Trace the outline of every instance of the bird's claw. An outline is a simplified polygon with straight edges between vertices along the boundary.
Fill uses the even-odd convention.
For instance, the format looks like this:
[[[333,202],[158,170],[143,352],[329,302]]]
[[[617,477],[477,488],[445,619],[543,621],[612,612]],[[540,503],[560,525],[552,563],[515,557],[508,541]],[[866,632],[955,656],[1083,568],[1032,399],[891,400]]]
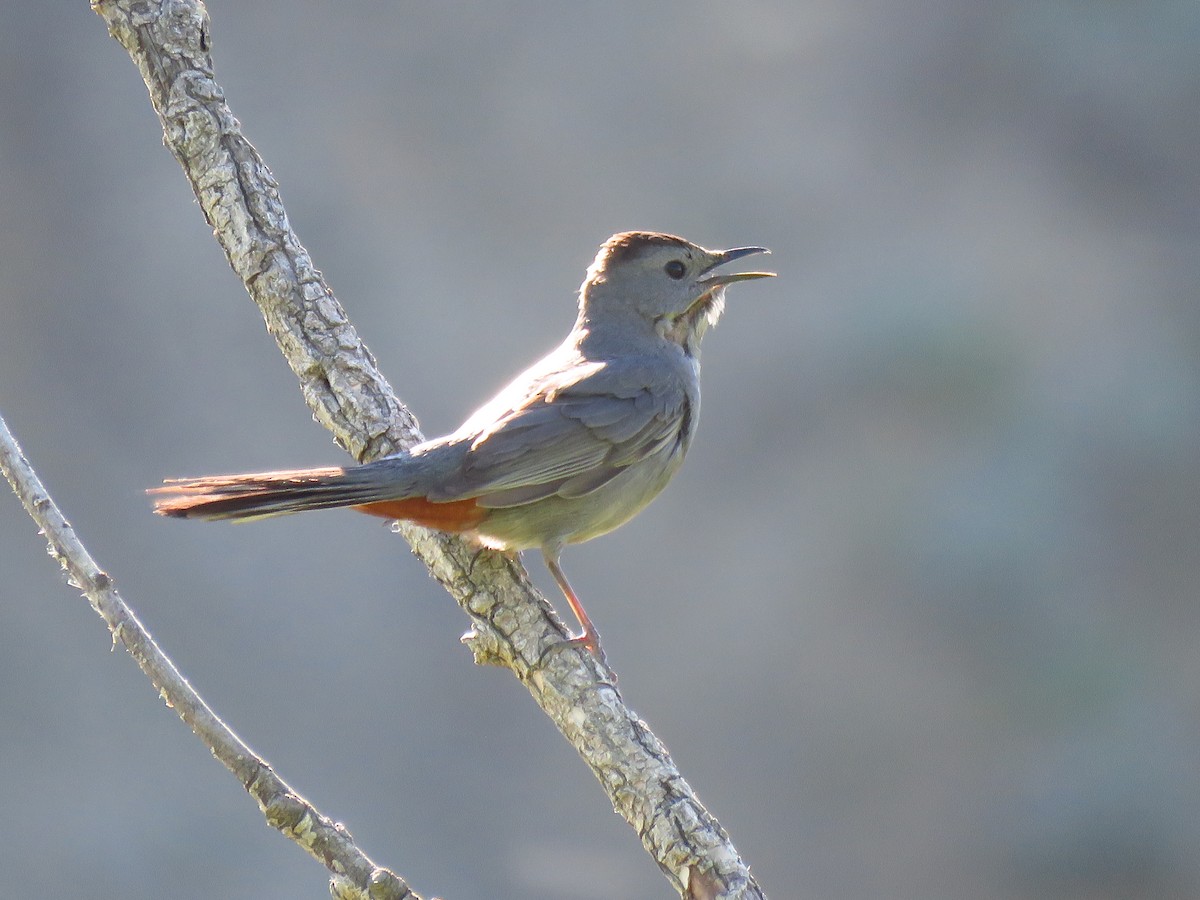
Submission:
[[[607,680],[615,687],[617,680],[617,676],[614,670],[608,664],[605,652],[601,646],[598,633],[594,629],[575,635],[567,635],[563,641],[554,643],[547,648],[546,652],[580,648],[587,650],[599,665]]]

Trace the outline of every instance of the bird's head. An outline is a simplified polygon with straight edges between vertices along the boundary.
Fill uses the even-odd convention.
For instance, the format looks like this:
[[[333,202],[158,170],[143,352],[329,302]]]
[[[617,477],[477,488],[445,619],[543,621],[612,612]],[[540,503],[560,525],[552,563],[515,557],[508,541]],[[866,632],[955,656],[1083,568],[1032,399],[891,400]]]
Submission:
[[[614,235],[601,246],[580,289],[580,321],[593,327],[625,321],[645,320],[659,334],[693,352],[707,327],[716,323],[723,309],[725,287],[734,282],[774,276],[768,272],[716,273],[718,267],[749,255],[770,252],[763,247],[744,247],[719,251],[709,250],[674,235],[652,232],[627,232]]]

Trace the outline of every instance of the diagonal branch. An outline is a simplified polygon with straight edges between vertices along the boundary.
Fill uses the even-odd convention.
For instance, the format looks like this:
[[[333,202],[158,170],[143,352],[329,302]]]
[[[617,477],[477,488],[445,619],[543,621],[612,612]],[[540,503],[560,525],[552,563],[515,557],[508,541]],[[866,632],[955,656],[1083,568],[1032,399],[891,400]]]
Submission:
[[[180,163],[233,270],[242,279],[294,373],[315,416],[355,458],[364,462],[412,445],[421,439],[414,417],[396,397],[288,223],[275,180],[233,116],[214,77],[207,12],[200,0],[92,0],[92,5],[139,68],[164,129],[165,142]],[[407,525],[401,530],[417,555],[474,621],[474,631],[465,638],[478,662],[508,666],[597,776],[617,811],[635,828],[645,847],[681,895],[688,897],[762,897],[761,891],[721,827],[696,798],[659,741],[624,703],[588,651],[567,648],[546,652],[563,641],[564,629],[516,560],[450,536]]]
[[[355,887],[379,900],[420,900],[401,879],[388,870],[378,867],[356,846],[348,832],[319,811],[287,785],[262,758],[253,752],[212,710],[166,656],[116,590],[112,578],[97,565],[40,480],[0,416],[0,469],[48,542],[48,550],[68,574],[68,582],[82,591],[98,614],[103,618],[115,640],[121,641],[168,706],[172,708],[257,801],[268,823],[296,842],[333,872],[337,888],[349,900]]]

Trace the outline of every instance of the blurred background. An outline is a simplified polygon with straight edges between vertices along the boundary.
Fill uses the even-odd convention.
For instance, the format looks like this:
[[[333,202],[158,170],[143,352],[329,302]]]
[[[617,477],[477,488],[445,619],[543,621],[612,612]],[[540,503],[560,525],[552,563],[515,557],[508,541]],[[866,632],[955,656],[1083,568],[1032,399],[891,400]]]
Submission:
[[[566,552],[565,565],[598,624],[628,702],[647,719],[775,898],[1200,898],[1200,303],[1200,7],[1193,1],[1129,3],[920,0],[442,4],[214,0],[210,5],[218,82],[279,180],[293,225],[427,434],[444,433],[570,328],[576,287],[599,242],[617,229],[667,229],[709,246],[769,245],[779,279],[732,288],[724,321],[705,341],[705,413],[687,466],[656,504],[618,533]],[[469,622],[384,524],[342,511],[238,527],[158,520],[141,491],[164,477],[341,462],[208,232],[125,53],[81,2],[6,6],[0,24],[0,407],[52,492],[149,628],[220,714],[288,780],[427,897],[494,898],[670,897],[671,891],[574,754],[506,672],[477,668],[457,641]],[[326,896],[325,871],[265,825],[253,803],[170,712],[62,576],[15,498],[0,496],[0,810],[8,824],[0,870],[12,896],[228,898]]]

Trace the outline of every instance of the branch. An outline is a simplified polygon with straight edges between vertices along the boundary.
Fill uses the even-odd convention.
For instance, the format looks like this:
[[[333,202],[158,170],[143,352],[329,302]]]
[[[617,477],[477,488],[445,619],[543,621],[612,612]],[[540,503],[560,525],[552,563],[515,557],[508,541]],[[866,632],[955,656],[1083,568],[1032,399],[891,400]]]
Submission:
[[[68,574],[68,583],[82,590],[97,613],[103,618],[115,640],[122,643],[165,701],[255,798],[269,824],[299,844],[334,873],[340,897],[350,899],[356,886],[364,897],[369,888],[373,900],[420,900],[396,874],[377,866],[355,845],[349,833],[295,792],[214,713],[165,655],[116,590],[112,578],[97,565],[36,474],[5,422],[0,416],[0,469],[48,542],[49,552]]]
[[[287,221],[274,177],[243,134],[214,78],[207,11],[199,0],[92,0],[92,5],[139,68],[164,129],[165,142],[179,162],[233,270],[242,279],[299,382],[313,414],[357,460],[364,462],[411,446],[422,439],[414,417],[396,397]],[[471,618],[475,628],[465,638],[478,662],[509,667],[597,776],[617,811],[636,830],[645,847],[680,894],[688,898],[764,896],[718,822],[704,808],[648,726],[627,708],[589,651],[562,646],[566,631],[516,559],[481,548],[455,537],[404,524],[401,531],[419,557]]]

